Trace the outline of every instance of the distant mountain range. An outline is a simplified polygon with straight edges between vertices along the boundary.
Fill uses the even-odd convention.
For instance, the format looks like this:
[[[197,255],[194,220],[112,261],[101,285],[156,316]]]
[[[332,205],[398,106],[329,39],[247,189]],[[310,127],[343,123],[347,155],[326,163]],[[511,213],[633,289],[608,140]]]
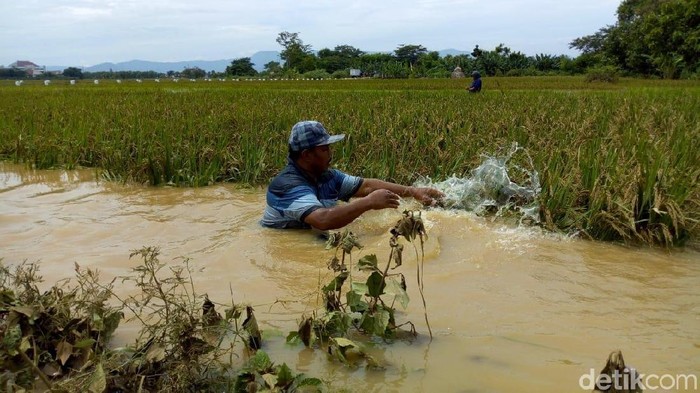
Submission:
[[[203,60],[182,61],[174,62],[157,62],[141,60],[134,60],[116,63],[107,62],[83,68],[84,72],[133,71],[153,71],[163,73],[170,71],[181,71],[186,68],[192,68],[197,67],[205,71],[209,71],[224,72],[226,68],[234,59],[210,60]],[[264,70],[264,65],[272,61],[282,62],[279,51],[258,51],[250,57],[255,69],[259,72]],[[452,49],[445,49],[438,52],[441,56],[467,54],[471,52]],[[47,70],[64,70],[69,66],[47,66]]]
[[[197,67],[205,71],[209,71],[224,72],[226,68],[235,59],[224,59],[220,60],[198,60],[171,62],[159,62],[140,60],[133,60],[125,62],[115,63],[107,62],[83,68],[84,72],[125,71],[153,71],[163,73],[170,71],[181,71],[187,68],[192,68]],[[251,56],[251,61],[257,71],[263,71],[265,65],[271,61],[281,62],[280,53],[276,51],[260,51]],[[48,69],[53,69],[49,65]]]

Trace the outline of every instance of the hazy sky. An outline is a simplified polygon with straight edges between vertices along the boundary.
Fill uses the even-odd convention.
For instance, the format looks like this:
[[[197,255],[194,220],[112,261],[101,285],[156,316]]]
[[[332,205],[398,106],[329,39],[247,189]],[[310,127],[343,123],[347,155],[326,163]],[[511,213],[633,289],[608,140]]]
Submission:
[[[572,39],[592,33],[616,20],[615,12],[620,0],[275,0],[0,0],[0,65],[7,65],[17,60],[29,60],[41,65],[88,66],[104,62],[118,62],[136,59],[158,61],[215,60],[247,57],[260,50],[282,50],[275,40],[281,31],[298,32],[302,40],[316,50],[350,44],[364,51],[392,51],[401,44],[420,44],[430,50],[455,49],[471,51],[477,43],[483,49],[490,50],[500,43],[531,56],[540,53],[577,55],[567,45]]]

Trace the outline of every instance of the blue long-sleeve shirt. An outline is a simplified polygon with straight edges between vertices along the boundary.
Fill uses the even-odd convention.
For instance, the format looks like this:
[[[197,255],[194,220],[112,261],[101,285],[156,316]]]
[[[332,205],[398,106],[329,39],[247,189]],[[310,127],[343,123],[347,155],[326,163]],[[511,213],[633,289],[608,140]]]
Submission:
[[[482,86],[482,82],[480,78],[478,78],[474,80],[473,81],[469,88],[469,91],[474,93],[482,91],[481,90]]]

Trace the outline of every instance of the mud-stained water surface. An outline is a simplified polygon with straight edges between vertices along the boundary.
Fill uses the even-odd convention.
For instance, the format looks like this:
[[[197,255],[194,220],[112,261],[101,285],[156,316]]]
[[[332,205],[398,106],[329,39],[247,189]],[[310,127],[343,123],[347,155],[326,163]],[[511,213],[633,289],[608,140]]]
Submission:
[[[0,256],[5,264],[39,261],[46,285],[73,275],[73,262],[99,270],[105,280],[128,273],[140,260],[129,258],[130,251],[146,246],[161,247],[160,261],[179,264],[179,257],[188,257],[196,268],[195,287],[219,303],[234,302],[252,304],[267,341],[264,348],[276,363],[286,362],[294,370],[332,382],[333,387],[366,392],[578,392],[593,368],[597,375],[611,350],[620,349],[628,362],[644,374],[700,375],[700,253],[692,249],[665,251],[584,241],[482,218],[466,212],[431,210],[422,212],[429,238],[425,245],[424,290],[434,339],[430,342],[415,281],[416,258],[408,245],[403,268],[411,301],[407,310],[397,313],[398,322],[413,321],[419,334],[417,339],[367,343],[370,352],[387,366],[384,371],[353,369],[330,361],[322,351],[284,344],[285,335],[296,328],[301,315],[320,306],[316,288],[332,277],[325,264],[334,252],[325,250],[323,241],[310,231],[281,231],[262,228],[258,223],[264,206],[264,190],[222,185],[193,189],[132,186],[97,181],[94,171],[35,171],[0,162]],[[401,209],[368,213],[350,226],[365,247],[355,257],[375,253],[382,262],[389,256],[388,231],[401,216]],[[134,337],[133,328],[118,328],[115,345],[128,344]],[[409,200],[402,207],[416,208]]]

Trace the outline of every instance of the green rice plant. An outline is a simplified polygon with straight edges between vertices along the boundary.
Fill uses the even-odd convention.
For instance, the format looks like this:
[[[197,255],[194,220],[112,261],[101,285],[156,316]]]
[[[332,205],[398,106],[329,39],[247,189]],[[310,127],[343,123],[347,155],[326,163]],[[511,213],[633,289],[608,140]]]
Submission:
[[[285,163],[287,136],[293,124],[302,119],[319,119],[333,133],[346,133],[346,141],[334,146],[334,165],[350,173],[408,183],[427,176],[435,180],[466,175],[482,161],[482,155],[499,151],[515,142],[526,148],[542,178],[541,219],[550,228],[595,238],[672,245],[696,236],[700,218],[698,182],[700,84],[696,81],[670,81],[623,79],[614,84],[592,84],[579,77],[512,77],[484,79],[484,91],[478,95],[464,94],[464,81],[447,79],[378,79],[303,81],[232,81],[208,84],[134,83],[87,85],[0,85],[0,158],[44,168],[87,166],[101,168],[109,178],[159,185],[200,186],[225,181],[264,186]]]

